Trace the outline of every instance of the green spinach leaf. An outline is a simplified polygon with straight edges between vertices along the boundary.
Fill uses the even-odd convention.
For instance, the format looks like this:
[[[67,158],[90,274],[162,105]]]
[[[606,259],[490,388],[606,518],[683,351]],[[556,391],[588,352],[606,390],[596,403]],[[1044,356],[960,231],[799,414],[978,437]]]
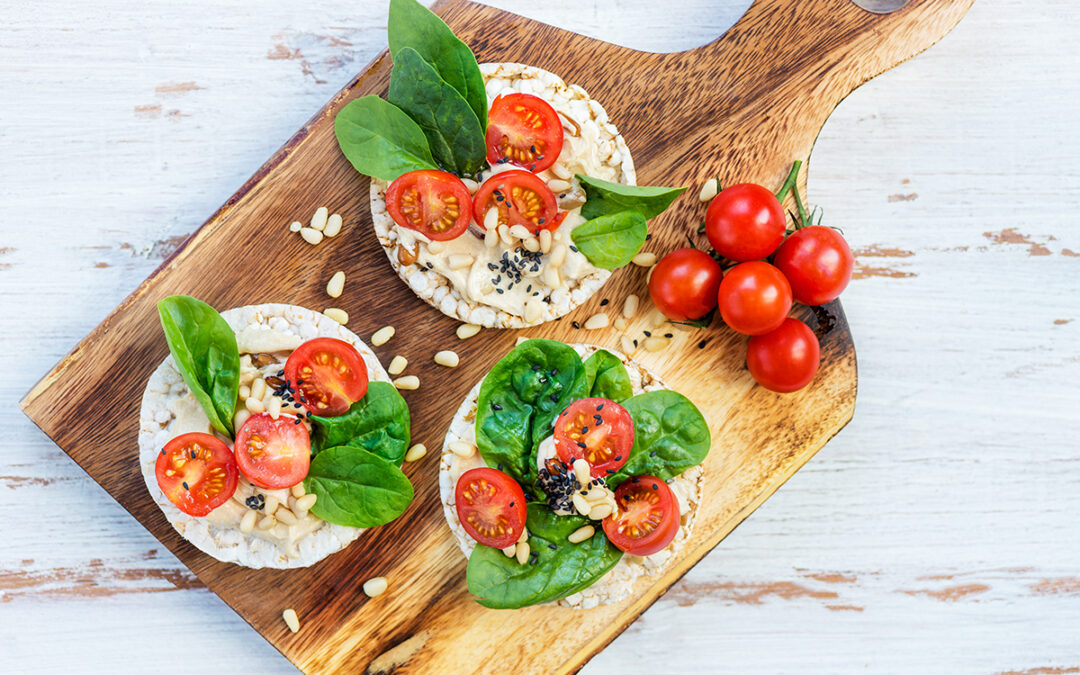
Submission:
[[[581,210],[582,216],[589,219],[629,210],[639,212],[647,221],[665,211],[675,199],[688,188],[684,187],[634,186],[615,183],[577,174],[578,179],[586,193],[586,201]]]
[[[396,60],[397,54],[403,47],[409,47],[417,51],[421,57],[433,67],[442,79],[464,97],[478,119],[481,129],[486,129],[488,106],[484,82],[474,54],[466,44],[455,36],[451,29],[435,14],[415,0],[391,0],[389,9],[388,32],[390,52]]]
[[[664,389],[636,395],[621,403],[629,412],[634,422],[634,442],[628,462],[607,480],[613,489],[630,476],[645,474],[652,475],[666,481],[703,462],[710,449],[711,435],[705,418],[695,405],[684,396]]]
[[[623,211],[590,219],[571,232],[571,238],[578,249],[593,265],[604,269],[613,270],[629,263],[646,242],[647,226],[645,217],[635,211]]]
[[[481,385],[475,423],[477,445],[484,460],[491,468],[502,464],[502,470],[524,485],[531,485],[536,476],[534,451],[541,440],[550,435],[553,419],[573,401],[588,395],[584,364],[573,348],[560,342],[532,338],[518,346],[492,368]]]
[[[467,570],[467,587],[482,606],[497,609],[513,609],[557,600],[589,587],[616,565],[623,554],[600,532],[583,542],[573,544],[566,540],[570,533],[590,522],[581,516],[556,516],[546,505],[533,503],[528,505],[527,524],[530,550],[538,555],[536,563],[521,565],[496,549],[477,545],[469,559]]]
[[[437,168],[423,131],[407,114],[390,103],[376,96],[367,96],[352,101],[339,111],[335,118],[335,133],[341,151],[359,173],[390,182],[408,171]]]
[[[313,426],[313,452],[317,453],[327,448],[338,446],[350,446],[364,449],[389,461],[397,466],[401,465],[410,442],[410,418],[407,404],[394,386],[387,382],[370,382],[365,396],[353,404],[347,412],[337,417],[311,416],[310,420]]]
[[[630,398],[633,394],[629,376],[624,365],[620,359],[609,352],[601,349],[593,353],[584,363],[586,370],[586,378],[589,389],[588,396],[605,398],[618,402]]]
[[[486,166],[485,134],[476,115],[462,95],[440,77],[438,72],[412,47],[402,47],[394,55],[394,64],[390,81],[388,100],[409,115],[423,130],[437,164],[441,167],[459,174],[474,174]]]
[[[205,302],[191,297],[178,295],[165,298],[158,302],[159,317],[173,360],[189,389],[201,405],[214,428],[231,436],[233,431],[233,417],[238,396],[240,363],[235,333],[221,315]]]
[[[362,528],[374,527],[392,521],[403,513],[413,498],[413,487],[403,472],[394,464],[362,448],[346,446],[338,446],[322,450],[312,461],[303,485],[306,491],[317,495],[317,500],[311,509],[312,513],[322,519],[339,525]]]

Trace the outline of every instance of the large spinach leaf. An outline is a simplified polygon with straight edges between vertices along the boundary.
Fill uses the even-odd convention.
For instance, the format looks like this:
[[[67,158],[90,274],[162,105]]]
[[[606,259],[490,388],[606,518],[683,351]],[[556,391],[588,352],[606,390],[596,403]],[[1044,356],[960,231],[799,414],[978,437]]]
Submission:
[[[607,480],[613,489],[630,476],[648,474],[666,481],[701,463],[710,450],[711,435],[705,418],[695,405],[684,396],[674,391],[659,390],[636,395],[621,403],[633,418],[635,437],[630,456],[626,464]]]
[[[317,499],[310,512],[328,522],[350,527],[367,528],[388,523],[402,514],[412,500],[414,494],[412,486],[405,474],[394,464],[362,448],[340,446],[325,449],[312,459],[304,485],[306,491],[317,495]]]
[[[467,587],[482,606],[498,609],[513,609],[557,600],[587,588],[614,567],[623,554],[600,532],[581,543],[573,544],[566,539],[571,533],[589,522],[586,518],[578,516],[556,516],[545,504],[528,504],[527,524],[530,549],[537,557],[535,564],[522,565],[493,548],[477,545],[470,557],[467,568]]]
[[[602,349],[596,351],[585,361],[586,377],[589,392],[588,396],[605,398],[618,402],[630,398],[633,394],[630,379],[622,360],[607,351]]]
[[[483,458],[490,467],[499,466],[521,484],[530,485],[535,478],[535,467],[529,460],[540,441],[550,435],[553,419],[574,400],[588,396],[584,364],[574,349],[563,343],[549,340],[531,339],[518,346],[492,368],[481,385],[475,424],[477,444]]]
[[[426,136],[433,156],[441,168],[460,174],[474,174],[486,166],[485,133],[469,104],[459,92],[442,80],[438,72],[412,47],[402,47],[393,55],[394,63],[389,86],[388,100],[409,115],[419,126]]]
[[[225,434],[232,435],[234,413],[238,395],[240,363],[235,333],[221,315],[205,302],[191,297],[178,295],[165,298],[158,302],[159,317],[173,360],[189,389],[201,405],[214,428]]]
[[[581,253],[596,267],[611,270],[627,265],[645,244],[647,233],[647,225],[645,217],[636,211],[622,211],[590,219],[570,232],[572,240]]]
[[[442,79],[464,97],[478,119],[481,129],[486,129],[488,108],[484,81],[474,54],[466,44],[454,35],[450,28],[435,14],[415,0],[391,0],[389,9],[388,32],[390,53],[395,57],[402,48],[409,47],[413,49],[436,70]]]
[[[366,96],[350,102],[336,115],[334,124],[336,137],[341,151],[359,173],[387,181],[392,181],[408,171],[437,168],[423,131],[406,113],[377,96]]]
[[[394,386],[385,382],[370,382],[365,396],[353,404],[345,414],[335,417],[311,416],[310,420],[313,426],[313,452],[317,453],[327,448],[346,445],[365,449],[398,466],[402,463],[410,441],[410,418],[407,404]]]
[[[582,216],[589,219],[629,210],[638,212],[647,220],[661,214],[687,187],[639,186],[626,185],[602,180],[583,175],[576,175],[586,194],[586,201],[581,210]]]

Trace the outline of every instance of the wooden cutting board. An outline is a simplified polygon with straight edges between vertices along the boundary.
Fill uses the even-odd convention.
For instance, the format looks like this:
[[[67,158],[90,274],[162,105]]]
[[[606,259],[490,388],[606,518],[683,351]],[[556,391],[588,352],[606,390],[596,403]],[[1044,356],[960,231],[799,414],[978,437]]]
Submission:
[[[702,407],[715,441],[707,465],[706,495],[692,538],[664,576],[618,604],[581,612],[550,606],[507,611],[486,610],[471,600],[464,583],[465,562],[444,523],[436,485],[442,434],[464,395],[523,334],[618,347],[616,332],[575,330],[570,320],[585,321],[609,297],[611,314],[628,291],[647,297],[642,268],[619,270],[594,299],[563,321],[524,331],[486,330],[464,343],[454,337],[454,322],[419,300],[394,276],[370,227],[367,179],[357,175],[337,150],[332,124],[334,113],[355,96],[385,93],[391,64],[385,51],[270,159],[207,223],[31,390],[21,404],[26,413],[118,501],[282,653],[305,671],[464,673],[478,671],[568,672],[579,669],[770,495],[851,419],[855,405],[856,367],[852,337],[838,301],[817,315],[801,307],[799,315],[822,332],[822,365],[814,384],[796,395],[776,395],[754,385],[743,364],[746,340],[718,324],[702,331],[679,332],[665,351],[634,355]],[[168,352],[154,311],[157,299],[177,292],[201,297],[220,309],[253,303],[286,302],[322,309],[333,304],[350,312],[350,328],[366,338],[381,325],[396,325],[397,337],[377,350],[384,363],[401,353],[424,384],[406,395],[413,417],[414,440],[433,448],[427,459],[405,466],[417,496],[402,519],[368,532],[346,550],[301,571],[252,570],[212,560],[178,537],[152,501],[138,472],[137,412],[146,378]],[[640,184],[691,185],[673,208],[652,222],[649,249],[660,253],[680,246],[704,216],[695,194],[707,177],[779,186],[793,160],[806,158],[829,112],[856,86],[933,44],[957,23],[974,0],[915,0],[892,14],[870,14],[846,0],[757,0],[739,22],[716,42],[683,53],[651,54],[618,47],[463,0],[443,0],[434,7],[484,61],[518,61],[546,68],[583,87],[604,105],[632,150]],[[344,233],[313,248],[285,228],[325,204],[345,217]],[[339,268],[349,274],[345,295],[333,302],[323,293],[327,279]],[[362,595],[361,581],[380,574],[389,578],[390,590],[374,600]],[[435,350],[458,350],[462,365],[451,372],[431,362]],[[291,635],[280,617],[285,607],[296,608],[304,627]]]

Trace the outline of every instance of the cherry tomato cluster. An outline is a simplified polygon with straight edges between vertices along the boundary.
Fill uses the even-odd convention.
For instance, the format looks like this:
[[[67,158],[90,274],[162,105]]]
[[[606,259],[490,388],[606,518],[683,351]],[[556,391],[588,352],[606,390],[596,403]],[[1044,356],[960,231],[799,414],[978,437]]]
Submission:
[[[711,202],[706,212],[704,231],[717,256],[690,247],[673,251],[657,262],[649,282],[650,295],[658,310],[675,321],[700,320],[718,307],[722,319],[733,330],[750,336],[746,365],[757,382],[770,390],[787,393],[803,388],[814,378],[820,361],[819,341],[807,324],[789,316],[794,301],[814,307],[836,299],[850,282],[854,259],[843,236],[834,229],[811,223],[795,184],[801,162],[796,162],[782,189],[775,194],[760,185],[745,183],[723,189]],[[792,191],[797,207],[794,233],[787,233],[787,218],[781,201]],[[717,257],[734,263],[725,273]]]

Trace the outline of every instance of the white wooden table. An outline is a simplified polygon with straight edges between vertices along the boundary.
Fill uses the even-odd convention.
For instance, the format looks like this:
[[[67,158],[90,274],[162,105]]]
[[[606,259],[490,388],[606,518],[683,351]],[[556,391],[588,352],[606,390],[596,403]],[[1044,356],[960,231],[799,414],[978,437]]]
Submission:
[[[857,255],[857,277],[843,297],[860,358],[859,399],[854,421],[794,478],[585,669],[586,673],[756,672],[1080,673],[1080,224],[1080,58],[1074,44],[1079,22],[1074,0],[980,0],[957,29],[929,52],[866,85],[841,104],[822,133],[810,164],[810,200],[825,207],[828,223],[843,228]],[[330,96],[385,45],[385,1],[329,0],[319,3],[200,0],[181,3],[98,0],[92,3],[0,1],[0,363],[0,402],[8,413],[0,444],[0,672],[189,672],[194,668],[291,673],[292,666],[211,593],[14,407],[19,397],[150,272]],[[680,50],[711,40],[735,20],[749,0],[698,0],[658,5],[654,0],[497,0],[500,7],[610,41],[650,50]]]

